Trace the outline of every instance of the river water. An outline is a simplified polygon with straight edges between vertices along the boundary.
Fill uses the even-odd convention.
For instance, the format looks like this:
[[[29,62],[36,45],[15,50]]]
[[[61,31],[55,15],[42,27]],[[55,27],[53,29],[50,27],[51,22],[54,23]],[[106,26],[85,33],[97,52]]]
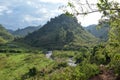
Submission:
[[[72,58],[69,58],[67,61],[68,65],[71,66],[75,67],[77,64],[75,64],[75,60],[74,62]],[[46,54],[46,58],[51,59],[53,58],[51,57],[53,53],[51,52],[53,51],[47,51]]]

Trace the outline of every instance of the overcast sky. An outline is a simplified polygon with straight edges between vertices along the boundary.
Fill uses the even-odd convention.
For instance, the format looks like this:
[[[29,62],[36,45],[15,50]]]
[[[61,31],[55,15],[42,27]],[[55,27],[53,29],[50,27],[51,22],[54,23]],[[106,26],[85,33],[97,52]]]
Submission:
[[[0,0],[0,24],[3,24],[6,28],[10,29],[14,29],[14,30],[19,28],[23,28],[31,25],[32,26],[38,25],[42,25],[46,23],[49,19],[54,17],[57,16],[62,13],[62,10],[59,9],[60,6],[67,4],[67,1],[65,0]],[[84,17],[80,17],[78,18],[81,22],[83,26],[87,26],[91,24],[97,24],[98,22],[99,17],[100,19],[100,14],[98,13],[94,13],[96,14],[91,14],[83,18]]]

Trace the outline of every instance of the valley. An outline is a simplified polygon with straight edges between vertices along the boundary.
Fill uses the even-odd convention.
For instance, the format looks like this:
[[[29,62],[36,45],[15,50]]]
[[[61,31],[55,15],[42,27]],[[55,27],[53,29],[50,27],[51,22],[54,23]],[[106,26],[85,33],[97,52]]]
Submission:
[[[0,24],[0,80],[119,80],[120,74],[120,61],[118,58],[120,50],[120,43],[118,35],[119,35],[119,30],[120,28],[118,27],[113,30],[110,29],[108,24],[101,25],[100,31],[97,31],[97,26],[95,25],[89,25],[93,27],[84,27],[80,24],[78,22],[76,17],[65,14],[62,14],[54,18],[51,18],[45,25],[41,26],[33,27],[28,27],[23,29],[19,29],[15,31],[8,30]],[[108,35],[111,31],[117,35],[118,36],[112,36]],[[113,31],[115,30],[116,32]]]

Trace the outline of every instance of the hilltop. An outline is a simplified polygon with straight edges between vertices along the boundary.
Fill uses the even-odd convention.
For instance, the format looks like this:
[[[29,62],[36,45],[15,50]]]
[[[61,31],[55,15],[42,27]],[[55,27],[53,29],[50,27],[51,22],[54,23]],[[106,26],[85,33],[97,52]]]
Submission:
[[[85,44],[90,43],[97,41],[97,39],[91,34],[85,30],[84,29],[78,22],[76,18],[74,17],[63,14],[62,14],[57,17],[53,18],[44,25],[43,27],[36,31],[30,34],[24,38],[24,42],[32,46],[46,48],[57,49],[68,48],[74,46],[81,46]]]

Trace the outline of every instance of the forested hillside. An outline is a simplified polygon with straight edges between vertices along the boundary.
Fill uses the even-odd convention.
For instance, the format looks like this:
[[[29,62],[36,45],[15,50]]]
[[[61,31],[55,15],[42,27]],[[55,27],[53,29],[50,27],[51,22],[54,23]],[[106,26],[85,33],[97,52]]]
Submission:
[[[102,40],[107,41],[108,40],[108,36],[109,28],[110,28],[108,24],[103,24],[99,26],[97,25],[90,25],[86,27],[84,27],[84,28],[96,37],[101,39]]]
[[[48,24],[46,24],[40,29],[39,30],[34,32],[30,34],[24,38],[24,42],[31,45],[32,46],[40,47],[45,48],[56,48],[61,49],[65,47],[68,48],[66,47],[81,45],[81,46],[85,44],[90,43],[97,41],[97,39],[92,35],[88,32],[84,30],[84,28],[78,23],[76,18],[74,17],[68,16],[64,14],[63,14],[59,16],[51,19],[51,20],[46,23]]]
[[[120,3],[116,1],[106,0],[97,0],[98,2],[95,0],[69,0],[67,5],[61,7],[64,8],[65,6],[64,13],[55,18],[51,18],[42,28],[41,26],[35,27],[29,27],[22,29],[17,30],[15,34],[15,38],[0,24],[0,80],[120,80]],[[26,24],[36,23],[36,21],[41,22],[39,23],[44,24],[44,20],[48,18],[49,14],[50,15],[58,14],[56,10],[52,9],[56,4],[58,7],[59,2],[65,4],[62,0],[55,2],[55,0],[39,0],[44,2],[38,2],[38,0],[32,0],[25,2],[28,0],[18,0],[20,1],[12,0],[3,0],[3,2],[0,6],[0,19],[3,18],[3,22],[9,25],[12,25],[13,20],[14,20],[12,15],[24,13],[20,17],[24,18],[19,18],[18,16],[14,16],[16,20],[20,20],[20,23],[15,21],[13,22],[18,24],[19,26],[21,23]],[[81,14],[82,15],[87,16],[86,24],[89,23],[87,20],[91,22],[92,20],[97,18],[94,14],[99,12],[103,16],[97,15],[99,17],[100,17],[98,25],[91,25],[85,28],[81,26],[82,22],[78,23],[77,19],[82,18]],[[5,16],[9,18],[4,22]],[[7,11],[9,7],[13,11]],[[15,29],[20,27],[16,25]],[[52,4],[52,8],[48,5]],[[26,12],[30,12],[28,16]],[[88,18],[89,14],[93,14]],[[90,3],[95,2],[95,5]],[[13,30],[9,32],[14,33]],[[3,5],[7,5],[11,7],[5,6]],[[48,6],[48,9],[44,7]],[[11,24],[8,23],[9,20]],[[54,14],[51,14],[52,11]],[[44,5],[43,7],[43,3],[45,3]],[[47,10],[50,9],[51,11]],[[43,14],[40,13],[45,13]],[[5,27],[8,28],[10,27]]]
[[[2,43],[6,43],[5,42],[13,40],[13,36],[0,24],[0,44]]]
[[[41,26],[31,26],[21,29],[19,29],[15,31],[7,30],[16,37],[24,37],[30,33],[31,33],[41,28],[43,26],[39,25]]]

